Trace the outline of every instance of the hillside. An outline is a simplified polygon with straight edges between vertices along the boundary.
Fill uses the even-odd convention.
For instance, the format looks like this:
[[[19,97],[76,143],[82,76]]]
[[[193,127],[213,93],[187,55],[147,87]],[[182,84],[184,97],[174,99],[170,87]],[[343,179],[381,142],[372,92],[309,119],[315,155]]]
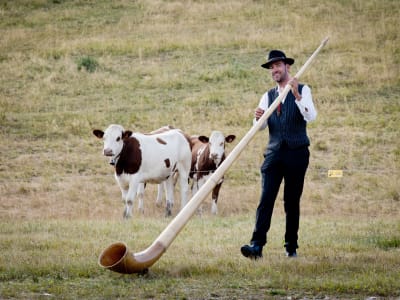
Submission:
[[[1,35],[0,54],[1,74],[0,96],[1,150],[1,198],[1,218],[29,218],[29,214],[39,215],[48,209],[70,207],[61,217],[94,217],[87,210],[93,198],[97,199],[99,206],[111,204],[118,193],[107,186],[115,183],[110,178],[112,171],[101,154],[101,144],[90,132],[95,128],[104,128],[111,123],[118,123],[135,131],[146,132],[167,124],[181,128],[191,134],[208,134],[214,129],[236,134],[239,141],[250,128],[254,110],[263,92],[273,85],[269,73],[260,67],[270,49],[277,47],[296,59],[292,74],[296,72],[326,36],[330,38],[329,43],[301,79],[312,87],[314,100],[319,113],[317,121],[309,125],[312,155],[306,191],[312,210],[352,212],[357,204],[358,213],[368,214],[371,207],[380,206],[376,213],[391,214],[399,204],[399,130],[400,119],[399,92],[398,5],[396,1],[357,1],[321,3],[317,1],[306,1],[301,4],[273,1],[268,6],[261,1],[231,1],[224,3],[216,1],[95,1],[1,1]],[[227,206],[225,212],[247,210],[248,206],[232,195],[251,200],[250,211],[258,199],[258,170],[268,136],[267,132],[260,132],[228,173],[224,195],[236,204]],[[343,179],[327,178],[329,169],[344,169]],[[54,212],[45,212],[46,217],[60,217]],[[96,183],[96,191],[90,188]]]
[[[0,298],[40,298],[49,293],[60,298],[94,298],[201,299],[259,299],[263,296],[301,298],[314,297],[365,298],[372,295],[399,297],[399,277],[400,133],[400,2],[396,0],[277,1],[241,0],[224,1],[104,0],[0,0],[0,232],[0,245],[4,251],[0,260]],[[329,37],[329,42],[299,81],[310,85],[318,115],[317,120],[308,126],[311,156],[302,201],[303,257],[293,264],[280,257],[284,216],[282,200],[277,201],[273,230],[275,234],[265,260],[259,266],[243,260],[238,249],[249,238],[260,191],[259,169],[268,136],[268,131],[259,132],[226,174],[219,201],[219,215],[214,217],[209,214],[210,199],[206,200],[203,218],[195,217],[190,232],[184,233],[152,275],[136,280],[106,274],[96,263],[97,255],[106,244],[117,238],[143,248],[170,222],[154,203],[156,188],[150,184],[146,191],[144,215],[139,215],[135,207],[133,220],[123,224],[121,196],[108,161],[102,154],[102,142],[91,133],[93,129],[104,129],[113,122],[133,131],[147,132],[168,124],[183,129],[186,133],[208,135],[215,129],[237,137],[228,148],[229,153],[251,127],[253,114],[262,94],[274,84],[268,71],[260,67],[270,49],[281,49],[296,60],[291,73],[296,73],[325,37]],[[329,170],[343,170],[343,178],[328,177]]]

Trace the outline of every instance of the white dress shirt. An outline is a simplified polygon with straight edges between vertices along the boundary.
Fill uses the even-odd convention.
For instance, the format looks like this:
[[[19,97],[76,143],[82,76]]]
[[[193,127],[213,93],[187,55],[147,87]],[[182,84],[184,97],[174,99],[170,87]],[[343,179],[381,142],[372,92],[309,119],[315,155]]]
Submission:
[[[301,96],[301,101],[295,100],[296,105],[299,109],[300,113],[302,114],[304,119],[307,123],[315,120],[317,115],[317,111],[316,110],[313,102],[310,88],[305,84],[302,89]],[[258,107],[265,111],[269,108],[268,92],[266,92],[261,98]],[[261,130],[267,128],[267,120],[260,129]],[[280,90],[278,85],[277,87],[279,95],[284,89]],[[253,119],[253,124],[255,124],[257,120]],[[281,102],[284,103],[285,99]]]

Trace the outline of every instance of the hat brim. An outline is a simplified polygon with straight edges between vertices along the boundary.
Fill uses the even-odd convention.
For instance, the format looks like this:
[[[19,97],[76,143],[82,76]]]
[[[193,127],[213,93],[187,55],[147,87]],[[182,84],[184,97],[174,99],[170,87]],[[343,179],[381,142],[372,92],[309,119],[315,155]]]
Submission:
[[[292,65],[294,63],[294,59],[285,57],[276,57],[269,60],[265,63],[260,66],[264,68],[270,69],[270,65],[274,62],[279,61],[283,61],[287,64]]]

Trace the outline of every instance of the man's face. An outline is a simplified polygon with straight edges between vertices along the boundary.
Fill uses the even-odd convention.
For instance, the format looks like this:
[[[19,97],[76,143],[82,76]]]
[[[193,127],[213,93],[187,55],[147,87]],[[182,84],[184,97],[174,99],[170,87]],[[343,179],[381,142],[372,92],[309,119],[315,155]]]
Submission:
[[[276,61],[270,65],[271,74],[274,81],[278,83],[284,82],[287,78],[288,75],[289,65],[285,64],[284,61]]]

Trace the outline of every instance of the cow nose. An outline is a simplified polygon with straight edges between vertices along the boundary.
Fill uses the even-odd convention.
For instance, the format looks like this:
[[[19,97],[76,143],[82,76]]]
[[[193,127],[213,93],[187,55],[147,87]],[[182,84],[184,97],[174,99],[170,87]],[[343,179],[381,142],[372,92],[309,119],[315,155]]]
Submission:
[[[217,160],[218,158],[218,154],[212,153],[211,155],[210,153],[210,158],[213,160]]]
[[[112,156],[113,154],[113,153],[112,149],[107,148],[109,149],[104,149],[103,152],[104,156]]]

